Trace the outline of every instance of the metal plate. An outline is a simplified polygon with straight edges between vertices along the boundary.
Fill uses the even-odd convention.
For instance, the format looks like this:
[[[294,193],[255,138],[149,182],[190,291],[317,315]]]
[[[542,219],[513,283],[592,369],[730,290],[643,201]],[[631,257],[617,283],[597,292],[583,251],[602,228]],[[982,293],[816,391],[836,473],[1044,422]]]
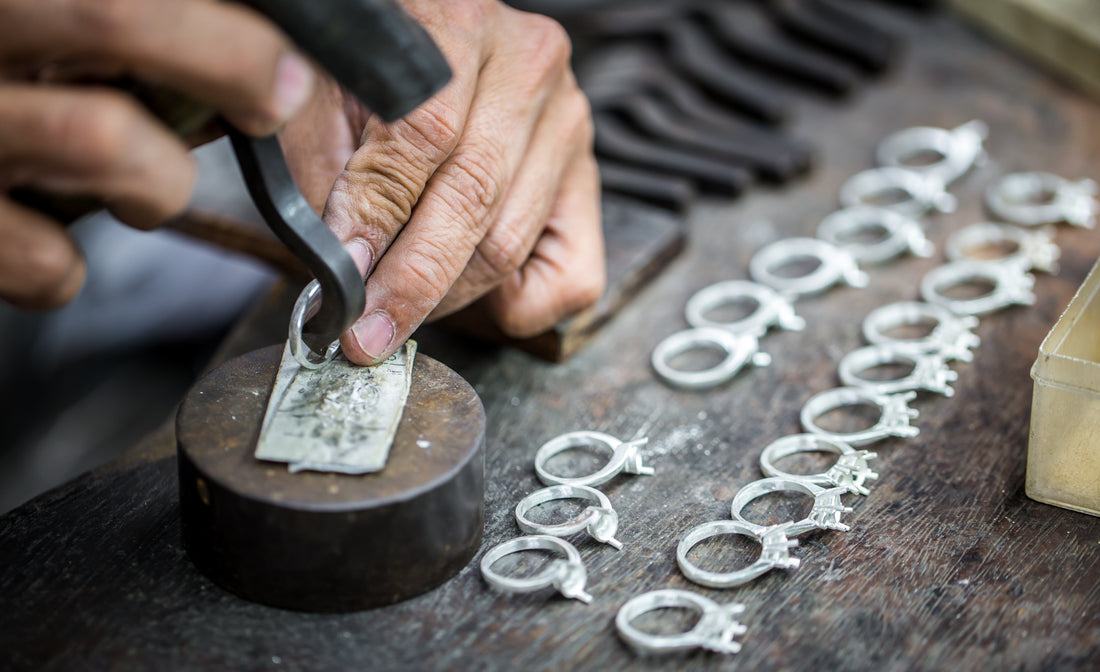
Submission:
[[[440,585],[466,565],[480,544],[484,514],[484,410],[475,392],[461,377],[437,361],[422,355],[417,357],[407,404],[385,469],[379,473],[360,475],[309,472],[289,473],[285,467],[256,460],[252,454],[281,352],[279,345],[242,355],[209,373],[194,386],[182,404],[177,419],[180,494],[184,544],[196,565],[218,584],[247,599],[289,609],[326,612],[353,611],[397,602]]]

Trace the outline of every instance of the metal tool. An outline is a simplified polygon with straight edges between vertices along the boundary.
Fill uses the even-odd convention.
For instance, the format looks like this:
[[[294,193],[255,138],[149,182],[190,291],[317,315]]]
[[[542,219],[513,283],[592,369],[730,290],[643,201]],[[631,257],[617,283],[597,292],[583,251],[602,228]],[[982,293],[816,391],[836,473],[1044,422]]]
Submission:
[[[790,549],[798,546],[798,540],[789,538],[787,533],[793,523],[770,526],[763,526],[740,520],[724,520],[705,523],[694,528],[681,539],[676,550],[677,564],[686,578],[700,585],[715,588],[728,588],[745,584],[774,569],[796,569],[800,564],[800,560],[789,555]],[[761,556],[748,567],[728,572],[715,572],[701,569],[690,561],[687,555],[693,547],[708,539],[725,534],[735,534],[749,537],[761,544]]]
[[[649,440],[645,438],[624,442],[612,436],[599,432],[582,430],[562,434],[544,443],[538,450],[535,457],[535,470],[540,481],[547,485],[580,485],[592,487],[608,482],[620,473],[644,475],[653,475],[656,471],[651,467],[644,465],[640,449]],[[550,473],[546,468],[546,463],[554,456],[564,451],[574,448],[599,446],[601,445],[613,452],[607,464],[597,471],[589,475],[574,477],[563,477]]]
[[[564,596],[588,604],[593,597],[585,591],[587,576],[580,554],[572,544],[555,536],[536,535],[516,538],[493,547],[482,557],[480,568],[483,578],[492,586],[503,591],[517,593],[535,592],[552,586]],[[566,558],[552,561],[540,572],[533,576],[522,578],[507,577],[493,570],[492,566],[505,556],[528,550],[544,550],[563,554]]]
[[[805,431],[841,441],[857,447],[890,437],[912,438],[919,434],[919,428],[910,425],[910,420],[919,416],[919,411],[908,406],[908,402],[916,397],[915,391],[885,396],[873,391],[855,387],[842,387],[819,392],[805,402],[800,414],[801,423]],[[844,406],[874,405],[880,409],[880,418],[873,426],[864,430],[852,432],[835,432],[824,429],[817,425],[815,420],[830,411]]]
[[[616,115],[633,127],[636,136],[659,142],[663,146],[693,155],[698,155],[749,171],[761,179],[776,182],[784,182],[803,173],[810,167],[811,152],[806,144],[744,118],[732,111],[716,104],[688,81],[673,71],[655,51],[642,45],[627,43],[602,48],[587,55],[578,67],[578,78],[595,111]],[[653,170],[670,170],[654,159],[638,154],[632,161]],[[609,148],[606,158],[615,158]],[[602,160],[606,151],[598,148]]]
[[[743,604],[720,605],[704,597],[687,591],[668,589],[645,593],[634,597],[620,607],[615,620],[616,628],[622,638],[635,649],[643,653],[669,653],[699,648],[720,653],[734,654],[741,650],[741,645],[732,639],[747,632],[747,628],[734,619],[745,610]],[[689,631],[672,635],[654,635],[641,631],[632,624],[635,619],[655,609],[685,608],[699,614],[699,619]]]
[[[769,444],[762,453],[760,459],[761,469],[766,476],[800,480],[824,487],[844,487],[850,494],[868,495],[870,491],[865,485],[866,481],[877,479],[879,475],[868,467],[867,461],[876,457],[875,453],[864,450],[856,450],[845,442],[813,434],[796,434],[783,437]],[[836,463],[827,470],[817,474],[792,474],[781,470],[774,466],[776,461],[795,454],[808,452],[826,452],[838,455]]]
[[[767,366],[772,362],[769,354],[760,351],[756,335],[749,333],[735,334],[723,329],[705,327],[686,330],[672,334],[660,342],[651,355],[651,363],[658,376],[671,385],[686,389],[703,389],[713,387],[729,381],[749,362],[755,366]],[[700,370],[684,370],[673,367],[671,363],[676,357],[691,351],[716,348],[724,353],[723,359],[712,367]]]
[[[783,28],[803,39],[824,49],[849,59],[860,67],[873,72],[883,71],[895,60],[898,46],[896,38],[876,24],[859,13],[859,9],[835,0],[769,0],[768,5]]]
[[[621,550],[623,544],[614,538],[618,524],[618,515],[605,495],[591,487],[580,485],[554,485],[534,492],[523,498],[515,507],[515,517],[518,525],[525,533],[540,534],[562,537],[585,531],[595,540]],[[552,524],[542,524],[531,521],[527,515],[532,509],[545,503],[565,499],[582,499],[596,504],[588,506],[575,518],[564,523]]]
[[[265,221],[278,238],[302,261],[319,282],[319,307],[314,317],[303,327],[302,338],[314,353],[302,358],[324,360],[339,337],[362,314],[365,303],[365,292],[362,277],[346,249],[310,206],[293,181],[277,137],[251,138],[230,128],[228,132],[250,193]]]

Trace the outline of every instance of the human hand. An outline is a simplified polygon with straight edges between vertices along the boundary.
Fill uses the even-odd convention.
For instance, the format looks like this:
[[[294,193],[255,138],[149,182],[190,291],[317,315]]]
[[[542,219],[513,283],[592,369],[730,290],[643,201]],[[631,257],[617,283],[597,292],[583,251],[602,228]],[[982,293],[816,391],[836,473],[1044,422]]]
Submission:
[[[511,337],[536,335],[597,300],[604,286],[604,262],[599,203],[599,180],[591,146],[592,130],[587,101],[577,86],[569,66],[570,44],[561,26],[546,17],[520,12],[493,0],[402,0],[401,5],[430,32],[452,67],[454,78],[442,91],[401,121],[387,124],[349,99],[329,81],[304,111],[280,135],[298,185],[317,208],[324,202],[324,220],[345,243],[367,281],[365,314],[342,339],[343,350],[351,361],[367,365],[388,357],[425,319],[445,316],[482,297],[490,317]]]
[[[17,186],[61,194],[95,195],[107,201],[113,214],[128,224],[148,229],[183,210],[191,194],[196,172],[185,144],[130,97],[112,88],[66,84],[76,79],[97,79],[124,74],[166,85],[216,107],[231,123],[249,134],[270,135],[312,97],[313,72],[278,30],[255,12],[237,5],[191,0],[0,0],[0,297],[23,308],[51,308],[69,301],[81,287],[85,268],[79,252],[63,225],[6,197]]]

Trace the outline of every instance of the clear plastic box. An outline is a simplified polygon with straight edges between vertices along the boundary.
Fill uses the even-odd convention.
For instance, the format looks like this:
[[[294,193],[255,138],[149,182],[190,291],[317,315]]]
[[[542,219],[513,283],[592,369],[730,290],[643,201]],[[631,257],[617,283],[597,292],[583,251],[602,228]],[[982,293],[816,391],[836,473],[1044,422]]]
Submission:
[[[1032,499],[1091,514],[1100,516],[1100,261],[1093,268],[1064,312],[1040,346],[1039,355],[1031,371],[1034,385],[1026,475],[1026,493]]]

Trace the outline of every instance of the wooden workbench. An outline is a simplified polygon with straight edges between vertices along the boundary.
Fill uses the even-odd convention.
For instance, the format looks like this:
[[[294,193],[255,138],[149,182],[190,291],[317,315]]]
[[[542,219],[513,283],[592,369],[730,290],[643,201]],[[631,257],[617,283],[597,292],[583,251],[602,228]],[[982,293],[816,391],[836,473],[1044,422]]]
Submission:
[[[713,392],[677,392],[655,380],[647,361],[658,340],[683,326],[683,303],[697,288],[722,279],[744,278],[751,252],[776,238],[812,234],[818,220],[834,208],[836,190],[846,177],[870,165],[873,147],[887,132],[911,125],[952,126],[976,117],[989,123],[992,162],[957,183],[961,211],[929,220],[929,234],[941,249],[946,233],[981,218],[980,191],[998,174],[1027,169],[1078,177],[1100,175],[1100,106],[944,16],[897,22],[911,46],[903,66],[846,103],[808,103],[795,130],[820,146],[819,167],[804,184],[781,190],[756,190],[744,200],[705,202],[691,212],[691,242],[685,256],[608,325],[581,353],[563,365],[549,365],[520,353],[424,334],[422,349],[461,372],[480,392],[488,414],[485,548],[518,534],[511,508],[538,485],[531,464],[538,444],[568,429],[595,429],[625,438],[646,435],[654,477],[620,477],[604,487],[621,516],[622,552],[579,539],[595,601],[587,606],[546,593],[520,596],[495,593],[483,583],[474,561],[446,586],[396,606],[351,615],[312,615],[277,610],[242,601],[215,586],[193,568],[180,545],[173,435],[166,427],[130,455],[0,517],[0,669],[586,670],[667,669],[843,670],[1055,670],[1100,668],[1100,519],[1030,501],[1022,490],[1032,385],[1028,373],[1039,344],[1100,252],[1100,234],[1061,229],[1062,273],[1037,279],[1038,304],[983,318],[975,362],[955,365],[960,377],[954,399],[920,397],[919,438],[875,443],[879,480],[846,518],[853,531],[806,535],[795,552],[803,566],[792,572],[777,571],[737,590],[709,590],[688,583],[675,567],[674,547],[686,530],[708,520],[728,518],[730,500],[740,486],[760,476],[756,459],[767,442],[798,430],[798,410],[811,393],[837,385],[836,361],[862,343],[858,323],[872,307],[915,296],[920,276],[943,259],[907,260],[871,270],[871,288],[837,290],[797,306],[810,325],[805,333],[770,334],[762,343],[775,362]],[[612,621],[618,607],[635,594],[659,588],[681,588],[746,605],[742,654],[731,657],[702,652],[665,658],[640,659],[617,638]],[[226,347],[238,351],[277,341],[285,330],[285,295],[259,307]],[[716,568],[723,561],[712,553],[703,560]]]

